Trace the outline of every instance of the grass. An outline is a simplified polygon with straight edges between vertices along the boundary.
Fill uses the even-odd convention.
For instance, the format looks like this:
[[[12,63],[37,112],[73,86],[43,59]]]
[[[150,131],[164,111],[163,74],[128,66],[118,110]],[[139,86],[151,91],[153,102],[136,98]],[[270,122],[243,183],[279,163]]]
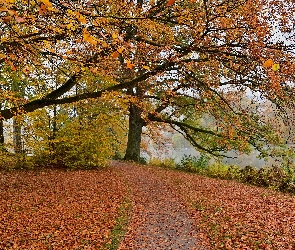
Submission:
[[[118,211],[118,216],[115,222],[115,225],[109,237],[111,239],[106,243],[104,244],[102,249],[105,250],[117,250],[124,235],[125,235],[130,216],[132,209],[132,204],[129,198],[125,197],[122,204],[119,208]]]

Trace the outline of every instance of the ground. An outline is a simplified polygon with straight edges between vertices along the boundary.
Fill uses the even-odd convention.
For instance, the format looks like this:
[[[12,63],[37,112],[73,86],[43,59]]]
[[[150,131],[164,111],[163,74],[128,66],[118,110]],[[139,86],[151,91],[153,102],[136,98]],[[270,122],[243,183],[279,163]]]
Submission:
[[[36,171],[17,171],[0,173],[0,249],[117,249],[190,249],[295,249],[295,196],[230,181],[213,179],[192,174],[171,170],[120,162],[112,162],[111,167],[99,170],[69,171],[44,169]]]

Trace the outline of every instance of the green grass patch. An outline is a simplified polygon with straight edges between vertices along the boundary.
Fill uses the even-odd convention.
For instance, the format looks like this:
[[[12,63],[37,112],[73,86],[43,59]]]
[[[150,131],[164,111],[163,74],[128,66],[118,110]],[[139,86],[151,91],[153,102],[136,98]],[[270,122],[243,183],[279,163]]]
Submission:
[[[109,241],[104,244],[102,249],[105,250],[114,250],[118,249],[119,246],[122,239],[126,232],[130,216],[132,209],[132,204],[129,198],[124,198],[122,204],[119,208],[119,213],[117,218],[115,224],[114,228],[113,228],[109,237]]]

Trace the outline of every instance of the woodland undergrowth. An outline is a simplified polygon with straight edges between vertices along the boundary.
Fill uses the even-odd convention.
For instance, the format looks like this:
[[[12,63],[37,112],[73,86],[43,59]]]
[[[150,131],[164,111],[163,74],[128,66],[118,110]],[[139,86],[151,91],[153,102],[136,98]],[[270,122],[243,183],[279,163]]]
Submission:
[[[215,162],[210,165],[210,158],[204,155],[202,155],[198,158],[194,156],[185,155],[179,163],[175,163],[173,159],[166,159],[162,160],[156,159],[151,159],[150,164],[152,165],[194,173],[210,177],[215,178],[230,180],[235,180],[240,182],[257,186],[266,187],[283,192],[287,192],[295,194],[295,170],[294,166],[284,164],[273,166],[267,167],[263,167],[258,169],[249,165],[243,168],[241,168],[235,165],[227,165],[221,162]]]

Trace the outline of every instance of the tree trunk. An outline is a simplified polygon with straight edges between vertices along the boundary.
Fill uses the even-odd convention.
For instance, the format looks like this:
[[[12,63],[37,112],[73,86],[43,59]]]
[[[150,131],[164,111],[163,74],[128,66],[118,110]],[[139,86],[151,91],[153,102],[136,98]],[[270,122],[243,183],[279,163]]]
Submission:
[[[0,149],[4,144],[4,120],[2,119],[0,119]],[[0,104],[0,110],[2,107],[1,102]]]
[[[2,145],[3,147],[4,141],[4,123],[2,119],[0,119],[0,149]]]
[[[141,117],[141,109],[135,105],[131,103],[129,109],[130,114],[129,115],[129,124],[128,139],[126,153],[124,159],[127,160],[131,160],[137,162],[141,161],[140,160],[140,148],[142,132],[142,129],[145,123],[143,119]]]
[[[16,119],[18,118],[13,118],[13,141],[14,149],[15,153],[22,153],[22,149],[21,134],[21,127],[18,120]]]

